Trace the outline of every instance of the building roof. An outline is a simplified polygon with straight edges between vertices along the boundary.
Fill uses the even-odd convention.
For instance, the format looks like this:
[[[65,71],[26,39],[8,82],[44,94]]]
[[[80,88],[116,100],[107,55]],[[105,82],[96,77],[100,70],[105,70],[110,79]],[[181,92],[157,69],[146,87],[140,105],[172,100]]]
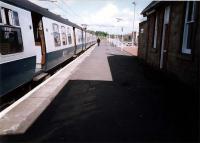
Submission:
[[[148,12],[159,5],[160,3],[160,1],[153,1],[140,13],[143,14],[145,17],[146,15],[147,11]]]
[[[83,29],[81,27],[76,24],[69,21],[70,20],[65,19],[60,16],[53,13],[49,11],[48,10],[48,9],[43,8],[35,4],[30,2],[31,1],[25,0],[0,0],[2,1],[9,4],[22,8],[27,10],[32,11],[36,13],[40,14],[46,17],[57,21],[67,25],[75,27],[79,29]]]

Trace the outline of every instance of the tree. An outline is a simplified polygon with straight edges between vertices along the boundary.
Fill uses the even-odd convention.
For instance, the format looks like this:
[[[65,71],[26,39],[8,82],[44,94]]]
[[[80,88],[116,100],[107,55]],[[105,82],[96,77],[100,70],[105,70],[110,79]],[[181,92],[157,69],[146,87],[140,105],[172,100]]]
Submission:
[[[108,33],[106,32],[101,31],[97,31],[95,32],[96,36],[101,37],[107,37]]]

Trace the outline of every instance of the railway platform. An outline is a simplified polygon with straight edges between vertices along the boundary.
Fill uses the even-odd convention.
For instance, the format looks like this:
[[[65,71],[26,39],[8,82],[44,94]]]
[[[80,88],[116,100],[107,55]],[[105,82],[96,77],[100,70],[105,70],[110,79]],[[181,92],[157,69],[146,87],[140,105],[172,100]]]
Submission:
[[[46,97],[46,93],[50,94],[51,98],[39,98],[33,97],[31,98],[41,103],[41,99],[45,100],[46,106],[38,106],[38,108],[46,108],[40,115],[37,111],[38,118],[31,124],[23,134],[15,135],[5,135],[0,137],[0,142],[45,142],[86,142],[90,141],[97,142],[128,142],[163,141],[167,142],[176,141],[196,141],[197,137],[197,127],[196,101],[195,97],[188,98],[188,95],[192,95],[193,90],[184,87],[184,85],[174,78],[169,78],[162,74],[144,65],[137,57],[132,55],[127,52],[121,50],[120,48],[112,47],[104,40],[100,46],[93,47],[87,51],[86,56],[80,58],[76,65],[71,65],[70,75],[66,67],[56,75],[56,83],[48,85],[52,88],[46,89],[43,86],[43,91],[38,91],[40,96]],[[55,91],[51,91],[58,85]],[[65,77],[67,81],[63,80]],[[30,108],[34,107],[33,104]],[[52,97],[56,94],[54,98]]]

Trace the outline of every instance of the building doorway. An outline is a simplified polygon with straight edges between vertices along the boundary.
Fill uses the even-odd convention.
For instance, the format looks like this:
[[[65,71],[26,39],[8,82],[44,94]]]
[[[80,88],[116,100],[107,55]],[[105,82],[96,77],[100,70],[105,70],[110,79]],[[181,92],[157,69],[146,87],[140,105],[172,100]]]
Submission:
[[[165,8],[164,17],[163,24],[162,37],[161,48],[160,65],[160,69],[166,69],[167,67],[167,52],[168,48],[169,34],[169,28],[170,12],[170,8],[169,6]]]

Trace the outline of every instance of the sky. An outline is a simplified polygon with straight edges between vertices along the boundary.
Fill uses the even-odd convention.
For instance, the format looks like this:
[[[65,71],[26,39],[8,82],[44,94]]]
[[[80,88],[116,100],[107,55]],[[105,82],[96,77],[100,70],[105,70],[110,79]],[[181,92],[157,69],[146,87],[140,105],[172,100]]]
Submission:
[[[62,17],[67,19],[81,26],[81,24],[88,24],[87,29],[97,31],[103,31],[107,32],[111,34],[122,34],[131,33],[133,30],[134,9],[134,5],[132,3],[134,0],[28,0],[42,7],[49,9],[49,11],[62,16]],[[143,21],[145,18],[140,14],[143,9],[152,1],[150,0],[135,0],[135,14],[134,31],[138,31],[139,27],[139,22]],[[115,18],[120,18],[121,20],[119,21]],[[123,33],[122,31],[123,28]]]

